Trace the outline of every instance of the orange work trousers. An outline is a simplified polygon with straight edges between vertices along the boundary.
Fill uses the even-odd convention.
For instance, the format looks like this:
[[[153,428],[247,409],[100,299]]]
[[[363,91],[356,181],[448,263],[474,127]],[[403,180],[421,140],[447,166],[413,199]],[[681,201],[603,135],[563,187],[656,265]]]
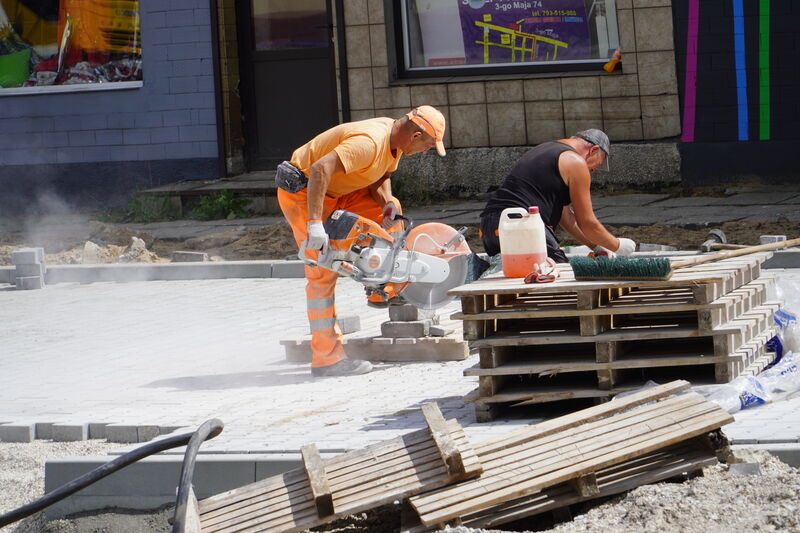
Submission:
[[[314,267],[305,265],[307,312],[311,331],[312,367],[322,367],[332,365],[346,357],[342,342],[342,332],[336,323],[335,290],[338,274],[321,267]],[[322,219],[326,220],[336,210],[341,209],[352,212],[379,223],[382,219],[383,206],[374,199],[368,189],[364,188],[336,198],[325,196]],[[307,188],[293,194],[278,188],[278,200],[282,211],[291,227],[298,247],[307,237],[308,210],[307,203]],[[306,254],[311,258],[316,258],[318,251],[307,250]],[[394,196],[392,200],[400,211],[401,203]]]

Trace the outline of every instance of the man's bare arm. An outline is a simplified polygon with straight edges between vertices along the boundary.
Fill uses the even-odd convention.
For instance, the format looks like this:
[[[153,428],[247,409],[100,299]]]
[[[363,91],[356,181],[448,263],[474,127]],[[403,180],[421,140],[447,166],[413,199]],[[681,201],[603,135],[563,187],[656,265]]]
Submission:
[[[564,152],[559,159],[559,171],[566,179],[569,185],[570,197],[576,222],[580,230],[589,241],[614,251],[618,249],[620,245],[619,240],[609,232],[605,228],[599,221],[593,211],[591,200],[590,188],[591,176],[584,160],[576,154],[571,152]]]
[[[390,180],[391,172],[388,172],[380,179],[368,187],[370,193],[375,200],[380,206],[384,206],[392,200],[391,180]]]
[[[565,231],[578,241],[592,249],[594,249],[596,245],[582,232],[575,218],[575,216],[571,206],[564,206],[559,224]]]
[[[332,151],[311,165],[308,187],[308,216],[309,220],[321,220],[324,207],[324,198],[333,175],[340,173],[344,173],[344,167],[336,151]]]

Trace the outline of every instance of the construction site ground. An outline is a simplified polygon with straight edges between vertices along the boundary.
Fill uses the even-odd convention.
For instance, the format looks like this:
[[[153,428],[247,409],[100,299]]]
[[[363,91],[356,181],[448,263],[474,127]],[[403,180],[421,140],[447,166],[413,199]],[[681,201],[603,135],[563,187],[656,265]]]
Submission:
[[[463,377],[462,370],[475,364],[476,354],[463,361],[381,364],[370,374],[345,378],[312,379],[307,364],[286,363],[279,340],[308,333],[303,280],[275,278],[49,285],[44,290],[18,291],[11,285],[0,285],[0,351],[4,366],[0,378],[0,423],[36,424],[44,429],[55,423],[117,424],[149,431],[187,430],[214,416],[227,425],[221,435],[203,445],[195,483],[200,498],[240,485],[239,475],[262,475],[297,466],[302,445],[315,442],[325,457],[425,427],[419,406],[436,400],[445,417],[458,419],[473,443],[558,414],[575,406],[531,410],[491,423],[478,424],[463,396],[475,387],[476,378]],[[50,262],[79,262],[86,239],[108,247],[110,261],[136,235],[142,236],[157,260],[168,260],[170,250],[201,250],[228,260],[281,258],[294,254],[294,245],[278,217],[205,222],[187,221],[141,225],[110,225],[90,222],[90,217],[64,213],[53,217],[0,220],[0,254],[22,246],[44,246]],[[600,220],[623,228],[616,233],[643,242],[697,248],[711,228],[723,228],[730,242],[754,245],[763,234],[800,235],[800,193],[789,191],[750,191],[724,197],[668,198],[664,195],[621,195],[596,198]],[[797,457],[800,449],[800,396],[737,413],[735,423],[723,429],[736,445],[781,450],[785,457]],[[99,505],[122,506],[136,497],[121,499],[112,489],[123,485],[145,505],[174,495],[182,450],[175,450],[155,466],[105,484],[103,490],[70,498],[55,508],[55,516]],[[408,210],[417,221],[436,220],[453,225],[475,225],[482,204],[461,203]],[[386,311],[366,308],[362,286],[343,278],[336,293],[338,314],[361,316],[362,320],[389,315]],[[66,482],[108,457],[52,460],[47,474]],[[772,497],[776,505],[797,509],[797,470],[783,470],[775,474],[794,490],[789,497]],[[735,477],[732,487],[775,486],[773,477]],[[780,280],[800,280],[800,270],[792,268],[764,271]],[[704,497],[691,483],[683,488],[682,502]],[[3,463],[13,460],[15,452],[2,443],[0,451]],[[798,523],[781,528],[766,519],[764,530],[792,530]],[[664,515],[667,504],[652,501],[652,513]],[[647,486],[628,495],[647,502]],[[87,448],[76,455],[107,453],[108,448]],[[686,530],[668,520],[661,530]],[[445,317],[459,308],[455,302],[441,311]],[[24,502],[0,502],[0,512]],[[615,530],[634,531],[633,524]],[[114,447],[115,454],[132,448]]]

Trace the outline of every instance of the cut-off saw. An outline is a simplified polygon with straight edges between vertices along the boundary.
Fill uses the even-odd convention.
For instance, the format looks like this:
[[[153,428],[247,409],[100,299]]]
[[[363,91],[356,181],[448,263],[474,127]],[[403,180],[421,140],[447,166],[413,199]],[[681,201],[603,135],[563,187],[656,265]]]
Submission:
[[[369,292],[382,292],[389,283],[394,285],[395,293],[404,302],[421,309],[437,309],[454,299],[447,294],[452,288],[475,281],[490,265],[471,251],[464,236],[465,228],[457,230],[445,224],[433,222],[415,226],[410,218],[397,215],[395,222],[403,221],[403,228],[390,234],[374,221],[345,210],[336,210],[323,224],[329,239],[328,248],[320,252],[316,260],[306,256],[306,241],[301,244],[299,256],[305,263],[330,270],[349,277],[363,284]]]

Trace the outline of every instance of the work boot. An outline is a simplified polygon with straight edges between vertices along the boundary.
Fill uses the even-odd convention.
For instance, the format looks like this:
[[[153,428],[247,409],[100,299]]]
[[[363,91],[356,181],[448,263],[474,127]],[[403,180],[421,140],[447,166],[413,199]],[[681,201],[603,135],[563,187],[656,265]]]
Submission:
[[[372,369],[371,363],[367,361],[345,358],[329,366],[311,368],[312,375],[316,377],[329,377],[342,376],[357,375],[369,373]]]

